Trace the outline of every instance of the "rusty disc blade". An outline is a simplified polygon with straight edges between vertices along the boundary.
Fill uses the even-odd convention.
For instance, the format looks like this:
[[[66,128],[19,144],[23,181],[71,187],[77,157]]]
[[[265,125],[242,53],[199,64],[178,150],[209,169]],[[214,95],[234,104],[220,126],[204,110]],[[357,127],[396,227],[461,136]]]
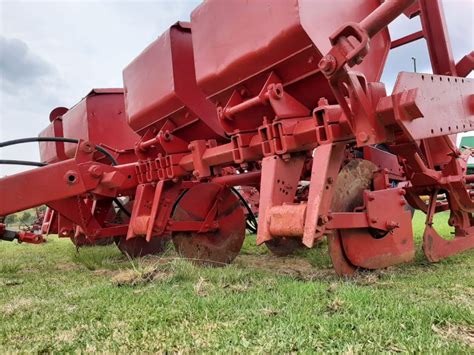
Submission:
[[[353,229],[342,229],[338,231],[342,248],[340,256],[345,258],[347,263],[353,266],[368,269],[377,269],[409,261],[414,257],[413,242],[410,231],[411,227],[411,213],[405,213],[394,217],[401,226],[389,233],[369,228]],[[363,196],[364,190],[371,190],[373,175],[377,168],[372,162],[358,159],[350,162],[343,168],[338,176],[334,198],[331,209],[336,212],[352,212],[355,208],[363,205]],[[348,270],[352,269],[345,264],[344,269]]]
[[[99,246],[103,246],[112,244],[114,242],[114,238],[113,237],[101,238],[93,240],[88,238],[86,235],[82,234],[79,235],[70,237],[71,240],[74,245],[79,248],[80,247]]]
[[[331,208],[332,212],[353,212],[355,208],[363,205],[363,190],[371,188],[374,173],[377,169],[376,165],[369,161],[360,159],[354,159],[344,166],[339,173],[336,182]],[[328,237],[328,241],[329,253],[335,270],[338,275],[350,276],[355,272],[356,268],[347,257],[345,253],[343,238],[351,233],[350,230],[334,230],[332,235]],[[368,229],[364,229],[362,233],[369,233]]]
[[[141,257],[147,255],[154,255],[159,254],[165,251],[168,240],[169,242],[169,237],[156,237],[152,238],[148,243],[144,237],[137,237],[126,240],[126,236],[122,236],[115,238],[116,245],[123,254],[132,258]]]
[[[229,188],[213,183],[204,183],[193,187],[181,198],[174,211],[173,220],[180,221],[203,221],[217,200],[217,210],[216,219],[219,228],[215,231],[202,233],[192,232],[178,232],[173,235],[172,240],[179,255],[196,263],[217,266],[224,265],[232,262],[239,253],[245,238],[245,215],[238,198]]]
[[[334,212],[353,212],[355,208],[363,205],[363,192],[367,189],[371,189],[374,173],[377,169],[377,166],[373,163],[367,160],[359,159],[353,159],[342,168],[338,175],[331,205],[331,210]]]
[[[117,246],[123,254],[131,258],[142,257],[146,255],[155,255],[163,253],[166,249],[167,244],[170,240],[170,236],[153,237],[148,243],[144,236],[132,238],[127,240],[125,235],[122,236],[116,236],[114,239]],[[117,211],[116,223],[122,224],[129,223],[130,219],[122,210]],[[133,201],[128,201],[124,206],[130,213],[133,209]]]

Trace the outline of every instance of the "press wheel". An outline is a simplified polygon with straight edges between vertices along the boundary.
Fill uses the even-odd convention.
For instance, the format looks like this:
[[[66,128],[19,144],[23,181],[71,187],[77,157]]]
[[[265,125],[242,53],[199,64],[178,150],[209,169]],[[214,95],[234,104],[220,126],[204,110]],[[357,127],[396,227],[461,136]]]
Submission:
[[[209,212],[217,201],[217,209],[216,220],[218,224],[218,230],[203,233],[193,232],[178,232],[172,235],[172,239],[177,252],[181,256],[199,264],[205,264],[215,266],[221,266],[232,262],[239,253],[243,244],[245,236],[245,216],[238,197],[227,187],[214,183],[205,183],[194,186],[187,191],[178,203],[173,214],[173,221],[204,221]]]

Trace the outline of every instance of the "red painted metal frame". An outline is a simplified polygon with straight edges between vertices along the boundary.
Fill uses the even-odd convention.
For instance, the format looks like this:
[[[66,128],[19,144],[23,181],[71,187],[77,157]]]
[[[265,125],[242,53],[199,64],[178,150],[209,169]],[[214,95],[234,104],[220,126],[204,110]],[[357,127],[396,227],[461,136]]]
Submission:
[[[470,130],[474,122],[473,81],[455,75],[466,75],[472,68],[472,54],[454,65],[440,0],[396,0],[383,2],[380,6],[373,1],[344,2],[345,10],[352,6],[355,12],[345,11],[338,29],[334,23],[314,24],[319,14],[337,13],[337,3],[322,9],[308,1],[282,1],[228,2],[234,14],[217,32],[212,25],[218,14],[229,11],[222,2],[209,0],[199,7],[191,15],[191,24],[177,24],[156,41],[125,69],[126,107],[130,124],[141,136],[136,143],[137,162],[113,167],[93,161],[94,146],[82,141],[73,159],[0,180],[2,198],[1,215],[44,203],[60,212],[59,231],[67,235],[78,226],[82,232],[98,237],[127,232],[127,239],[146,236],[146,240],[184,231],[191,236],[219,230],[216,209],[211,207],[203,220],[172,220],[173,208],[183,192],[207,182],[228,186],[243,185],[260,187],[258,245],[279,238],[297,238],[310,248],[325,235],[329,235],[330,254],[338,273],[349,274],[359,267],[371,269],[408,261],[414,256],[411,226],[403,195],[427,214],[424,249],[429,260],[433,261],[474,246],[473,202],[466,172],[468,153],[460,154],[448,135]],[[334,184],[342,164],[358,154],[375,163],[379,170],[374,173],[373,192],[364,194],[364,204],[357,211],[335,212],[330,210]],[[422,37],[426,38],[434,74],[400,73],[392,95],[387,95],[384,85],[378,82],[388,50]],[[135,196],[129,225],[106,226],[84,201],[89,196],[109,199],[120,195]],[[393,42],[388,38],[387,25],[403,12],[421,16],[422,30]],[[451,210],[450,224],[456,228],[456,239],[443,242],[431,227],[433,214],[443,209]],[[260,13],[269,7],[281,21],[274,21],[266,27],[242,27],[242,18],[254,24],[261,21]],[[424,205],[419,197],[440,190],[447,192],[447,203]],[[310,181],[307,201],[298,200],[298,185],[301,180]],[[208,46],[221,43],[223,34],[234,41],[233,46]],[[390,153],[373,148],[373,144],[385,144]],[[373,239],[373,231],[387,235],[379,239]],[[249,41],[252,30],[260,33]],[[403,181],[399,188],[391,186]]]
[[[411,43],[420,39],[424,38],[424,34],[421,30],[411,34],[393,41],[392,41],[391,45],[391,49],[394,49],[407,44]]]
[[[104,219],[94,215],[94,211],[84,203],[84,197],[88,194],[93,194],[98,197],[111,198],[123,193],[127,194],[134,189],[137,183],[134,173],[134,165],[123,165],[114,167],[93,161],[94,147],[87,142],[80,142],[77,149],[75,158],[56,163],[43,167],[1,179],[0,188],[0,193],[2,200],[0,207],[0,215],[6,215],[40,205],[45,203],[59,214],[59,230],[60,234],[69,236],[73,233],[77,225],[87,235],[94,238],[114,236],[116,232],[122,231],[120,226],[109,227],[104,225]]]
[[[313,153],[313,161],[308,202],[308,207],[306,213],[305,223],[303,237],[303,243],[308,247],[312,247],[316,241],[321,240],[324,234],[325,229],[325,225],[329,220],[328,215],[333,194],[334,184],[343,161],[345,145],[340,143],[335,145],[325,144],[315,149]]]
[[[264,158],[262,162],[262,178],[260,186],[259,225],[258,224],[257,243],[259,245],[272,239],[270,231],[271,207],[289,203],[294,201],[300,176],[302,172],[304,163],[304,156],[297,156],[286,160],[278,156],[270,156]]]
[[[59,107],[53,110],[50,115],[51,124],[40,133],[39,137],[51,137],[81,139],[87,141],[91,144],[103,146],[114,158],[120,164],[124,164],[136,162],[137,158],[134,153],[134,147],[139,137],[128,125],[125,118],[125,112],[123,96],[123,89],[94,89],[77,104],[69,110],[63,107]],[[59,219],[58,212],[48,208],[48,214],[42,229],[44,234],[58,234],[58,220],[62,221],[63,236],[71,236],[76,241],[83,240],[87,244],[93,244],[91,235],[87,236],[81,227],[65,221],[65,216]],[[62,142],[42,142],[39,144],[41,160],[49,164],[66,160],[75,155],[76,145]],[[95,238],[103,238],[116,235],[126,234],[127,226],[110,226],[105,230],[99,230],[96,224],[94,228]],[[116,212],[111,210],[111,199],[101,199],[90,203],[89,208],[105,201],[110,212],[109,220],[116,218]],[[101,153],[94,154],[94,160],[110,165],[110,159]],[[95,166],[91,168],[97,178],[101,173],[99,167]],[[106,223],[104,218],[99,218],[102,226]],[[72,205],[81,204],[70,199]]]

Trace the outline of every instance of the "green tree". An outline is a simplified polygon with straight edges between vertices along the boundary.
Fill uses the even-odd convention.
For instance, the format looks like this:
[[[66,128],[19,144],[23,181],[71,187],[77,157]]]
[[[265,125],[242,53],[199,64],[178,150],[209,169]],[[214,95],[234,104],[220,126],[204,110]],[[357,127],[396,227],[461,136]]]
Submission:
[[[12,214],[5,217],[5,223],[8,224],[13,224],[17,222],[18,220],[18,218],[16,214]]]
[[[25,211],[20,218],[20,222],[27,224],[31,220],[32,216],[30,212],[29,211]]]

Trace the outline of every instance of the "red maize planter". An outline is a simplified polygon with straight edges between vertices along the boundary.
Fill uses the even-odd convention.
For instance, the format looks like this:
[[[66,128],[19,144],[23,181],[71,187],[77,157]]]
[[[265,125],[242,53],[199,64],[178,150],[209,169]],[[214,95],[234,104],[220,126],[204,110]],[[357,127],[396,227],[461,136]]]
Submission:
[[[378,269],[413,260],[412,207],[426,213],[423,249],[428,260],[433,262],[474,247],[474,205],[471,192],[474,176],[467,174],[466,166],[471,150],[459,151],[453,141],[454,134],[472,130],[474,119],[474,81],[466,77],[474,67],[472,52],[456,64],[453,58],[440,0],[346,1],[272,0],[208,0],[192,11],[190,23],[178,22],[151,44],[123,71],[124,90],[95,90],[71,110],[59,108],[52,112],[51,124],[39,137],[76,138],[75,142],[56,140],[40,143],[43,167],[0,179],[1,216],[42,204],[49,206],[44,231],[55,226],[60,234],[97,241],[115,236],[120,249],[131,256],[160,252],[170,237],[180,255],[201,264],[220,265],[230,263],[240,251],[248,224],[257,230],[257,244],[265,244],[275,255],[286,255],[298,248],[314,246],[326,237],[335,270],[339,275],[350,275],[358,269]],[[380,80],[390,50],[422,38],[426,40],[434,74],[400,72],[391,95]],[[421,17],[421,31],[392,41],[387,26],[400,15]],[[450,210],[449,224],[455,228],[454,239],[444,240],[432,226],[433,215]],[[117,198],[129,201],[125,206]]]

